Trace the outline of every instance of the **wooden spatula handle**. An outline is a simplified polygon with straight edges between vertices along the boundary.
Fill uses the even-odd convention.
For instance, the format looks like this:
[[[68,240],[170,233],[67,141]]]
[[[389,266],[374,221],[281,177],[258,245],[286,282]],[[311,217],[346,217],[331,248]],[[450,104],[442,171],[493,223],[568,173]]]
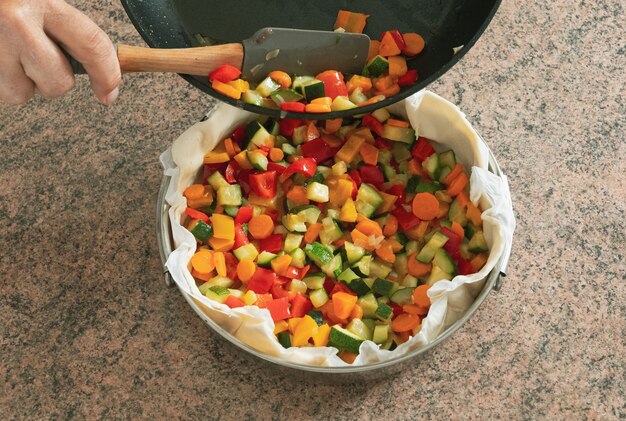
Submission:
[[[178,49],[159,49],[130,46],[121,44],[117,45],[119,63],[122,72],[165,72],[178,73],[202,76],[207,76],[209,72],[224,64],[229,64],[241,69],[243,58],[243,48],[242,44],[233,43],[213,46]]]

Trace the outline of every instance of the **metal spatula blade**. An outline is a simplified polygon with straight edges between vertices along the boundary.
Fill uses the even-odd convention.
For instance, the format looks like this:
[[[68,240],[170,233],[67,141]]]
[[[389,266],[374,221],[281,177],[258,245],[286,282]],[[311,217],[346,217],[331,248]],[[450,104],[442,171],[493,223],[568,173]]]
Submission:
[[[242,68],[243,77],[251,81],[258,81],[266,76],[271,70],[282,70],[290,74],[303,75],[315,75],[325,70],[337,70],[345,73],[360,74],[366,64],[370,42],[370,38],[366,34],[343,33],[334,32],[270,27],[261,29],[250,38],[243,41],[244,53]]]

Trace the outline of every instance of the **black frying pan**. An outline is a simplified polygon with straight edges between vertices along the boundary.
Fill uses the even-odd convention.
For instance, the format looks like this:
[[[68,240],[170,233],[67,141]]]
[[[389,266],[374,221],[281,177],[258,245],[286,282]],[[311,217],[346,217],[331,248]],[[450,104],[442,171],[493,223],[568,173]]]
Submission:
[[[216,43],[239,42],[249,37],[257,30],[264,27],[284,27],[320,30],[332,30],[338,10],[342,9],[369,14],[365,32],[373,39],[378,39],[385,30],[397,29],[403,32],[416,32],[423,36],[427,45],[420,55],[408,61],[409,68],[417,70],[419,76],[418,83],[378,103],[349,110],[321,114],[301,113],[286,113],[280,111],[248,104],[225,96],[212,89],[207,77],[181,75],[190,83],[220,100],[252,112],[278,117],[320,119],[342,117],[369,112],[396,102],[422,89],[449,70],[474,44],[485,29],[495,13],[501,0],[350,0],[316,0],[305,2],[294,0],[220,0],[122,0],[123,5],[132,22],[148,45],[155,48],[179,48],[197,46],[203,42]],[[462,46],[455,54],[453,49]]]

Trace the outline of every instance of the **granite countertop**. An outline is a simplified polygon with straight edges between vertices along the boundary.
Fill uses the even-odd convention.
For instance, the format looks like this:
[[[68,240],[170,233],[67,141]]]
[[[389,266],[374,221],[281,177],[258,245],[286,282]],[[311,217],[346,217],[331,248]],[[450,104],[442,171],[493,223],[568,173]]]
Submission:
[[[430,88],[459,106],[486,140],[509,178],[518,225],[505,283],[453,337],[392,377],[336,385],[322,384],[260,365],[222,340],[195,315],[176,288],[165,288],[154,230],[155,202],[162,172],[157,157],[186,128],[198,120],[213,102],[177,76],[127,75],[118,103],[109,109],[95,102],[84,79],[69,96],[50,102],[35,99],[21,108],[0,107],[0,241],[2,245],[0,293],[0,413],[3,419],[330,419],[626,419],[626,270],[626,168],[625,13],[623,0],[514,2],[505,0],[488,30],[467,56]],[[121,43],[142,43],[117,1],[74,1]]]

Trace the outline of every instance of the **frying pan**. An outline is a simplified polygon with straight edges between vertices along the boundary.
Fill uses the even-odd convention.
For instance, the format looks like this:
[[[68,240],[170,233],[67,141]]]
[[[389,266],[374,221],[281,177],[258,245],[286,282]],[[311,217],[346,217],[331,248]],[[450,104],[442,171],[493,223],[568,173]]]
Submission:
[[[344,117],[371,112],[378,108],[390,105],[422,89],[445,73],[474,45],[493,17],[501,0],[322,0],[309,1],[285,0],[220,0],[121,0],[132,23],[149,46],[155,48],[175,48],[194,47],[205,44],[220,44],[230,42],[240,42],[261,28],[270,26],[320,30],[332,30],[339,9],[369,14],[365,32],[372,39],[379,39],[384,31],[393,29],[419,33],[426,40],[426,47],[420,55],[408,60],[408,68],[417,70],[419,78],[415,85],[405,88],[395,95],[377,103],[349,110],[326,113],[292,113],[253,105],[227,97],[212,89],[207,77],[181,75],[188,82],[219,100],[255,113],[269,115],[276,118],[323,119]]]

